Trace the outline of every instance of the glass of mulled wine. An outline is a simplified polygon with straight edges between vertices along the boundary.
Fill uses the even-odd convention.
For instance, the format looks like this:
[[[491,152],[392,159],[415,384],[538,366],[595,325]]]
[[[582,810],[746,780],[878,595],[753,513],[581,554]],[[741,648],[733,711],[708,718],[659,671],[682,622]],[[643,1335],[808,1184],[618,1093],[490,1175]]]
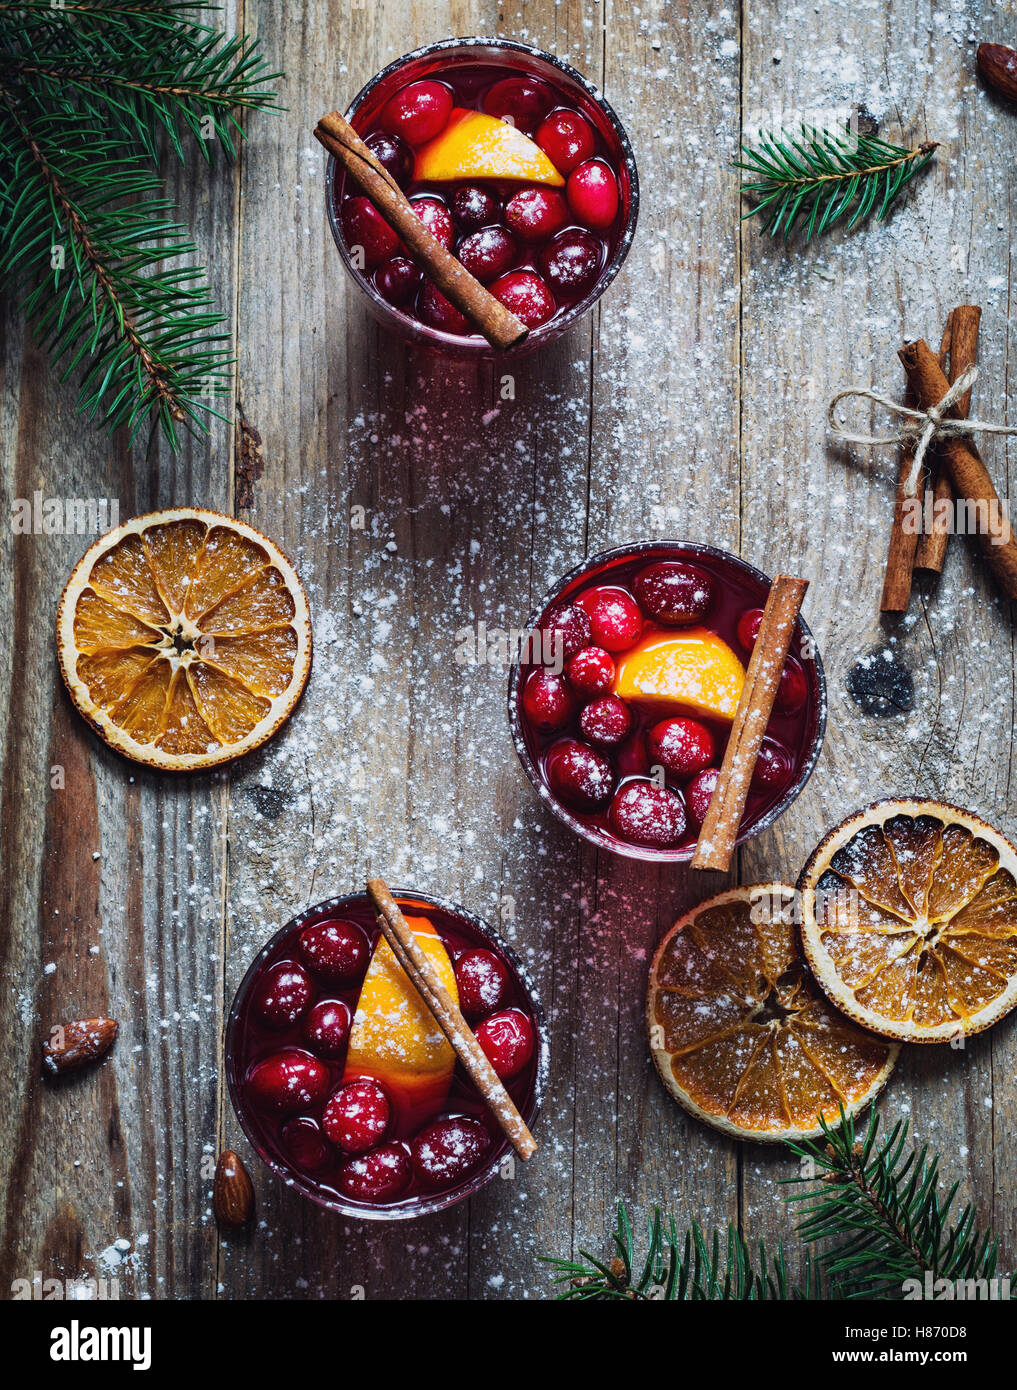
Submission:
[[[593,844],[632,858],[663,863],[690,860],[717,778],[771,581],[737,556],[707,545],[669,540],[628,545],[597,555],[569,573],[546,595],[530,622],[527,649],[510,671],[508,707],[514,742],[528,778],[557,817]],[[799,618],[753,778],[737,844],[773,824],[801,792],[819,757],[826,724],[826,685],[821,659],[807,625]]]
[[[249,968],[234,998],[226,1029],[226,1081],[237,1117],[260,1158],[289,1186],[327,1209],[363,1219],[402,1219],[442,1210],[478,1191],[514,1160],[508,1142],[382,937],[366,894],[325,901],[303,912],[268,941]],[[531,1126],[541,1103],[548,1072],[548,1046],[542,1011],[516,957],[485,923],[453,902],[410,891],[397,891],[396,898],[422,949],[430,956],[527,1124]]]
[[[633,240],[638,210],[638,181],[632,147],[614,111],[585,78],[557,57],[508,39],[463,37],[432,44],[394,61],[365,86],[346,111],[347,118],[403,189],[429,230],[530,329],[528,338],[511,352],[529,351],[556,338],[594,304],[619,271]],[[345,267],[366,296],[376,317],[388,328],[415,343],[468,359],[492,356],[493,349],[426,276],[355,182],[331,156],[325,174],[326,205],[331,229]]]

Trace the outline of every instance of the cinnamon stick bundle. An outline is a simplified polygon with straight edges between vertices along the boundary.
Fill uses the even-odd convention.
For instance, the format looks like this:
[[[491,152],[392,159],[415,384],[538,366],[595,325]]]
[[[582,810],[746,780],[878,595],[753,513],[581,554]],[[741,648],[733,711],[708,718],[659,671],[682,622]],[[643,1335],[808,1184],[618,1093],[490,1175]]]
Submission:
[[[944,436],[936,440],[937,448],[947,470],[957,498],[967,504],[969,512],[973,512],[978,526],[976,537],[990,567],[1008,598],[1017,600],[1017,545],[1009,520],[983,462],[974,447],[965,438]],[[919,409],[927,410],[941,400],[950,386],[937,359],[923,339],[901,348],[899,354]],[[955,406],[950,412],[951,417],[958,418]]]
[[[919,538],[914,559],[914,568],[937,573],[942,573],[951,527],[942,503],[952,501],[953,491],[949,473],[937,459],[934,469],[932,522],[930,530],[923,530]],[[949,357],[948,379],[951,385],[976,361],[981,309],[974,305],[961,305],[953,309],[949,318],[947,350]],[[956,405],[959,418],[968,418],[971,404],[971,392],[967,391]],[[944,367],[944,352],[941,346],[940,363]]]
[[[503,350],[519,344],[529,334],[526,325],[489,292],[431,233],[417,215],[403,191],[346,119],[336,110],[321,117],[314,131],[315,138],[339,161],[418,260],[436,286],[474,325],[493,347]]]

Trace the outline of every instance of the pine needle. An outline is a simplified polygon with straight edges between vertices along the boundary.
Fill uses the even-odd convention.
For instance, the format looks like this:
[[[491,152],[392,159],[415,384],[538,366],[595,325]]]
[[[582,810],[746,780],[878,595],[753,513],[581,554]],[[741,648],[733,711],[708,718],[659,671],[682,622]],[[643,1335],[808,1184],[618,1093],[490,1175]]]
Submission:
[[[788,240],[796,229],[803,228],[806,240],[829,230],[846,218],[848,231],[871,215],[882,222],[906,185],[929,164],[938,145],[929,141],[912,148],[895,145],[872,135],[853,132],[848,124],[842,133],[804,124],[794,131],[760,132],[757,146],[742,145],[744,157],[733,165],[751,175],[741,186],[741,193],[753,199],[753,205],[742,217],[761,216],[767,233]]]

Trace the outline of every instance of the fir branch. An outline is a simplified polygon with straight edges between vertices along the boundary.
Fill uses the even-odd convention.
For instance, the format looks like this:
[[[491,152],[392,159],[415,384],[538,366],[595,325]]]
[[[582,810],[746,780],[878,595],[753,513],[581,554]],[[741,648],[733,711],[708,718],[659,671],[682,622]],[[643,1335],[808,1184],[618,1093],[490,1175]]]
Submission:
[[[808,1191],[788,1194],[786,1200],[804,1204],[796,1232],[805,1245],[803,1285],[790,1281],[782,1244],[771,1256],[762,1240],[755,1255],[742,1234],[731,1224],[724,1239],[716,1230],[710,1240],[696,1223],[679,1239],[673,1216],[663,1217],[658,1207],[649,1218],[646,1255],[638,1275],[631,1224],[624,1204],[619,1203],[613,1258],[604,1262],[581,1248],[579,1261],[540,1256],[553,1269],[558,1299],[589,1301],[610,1299],[682,1301],[795,1300],[823,1298],[901,1300],[908,1280],[917,1280],[924,1292],[926,1280],[989,1281],[995,1277],[999,1244],[989,1231],[979,1231],[971,1203],[950,1219],[959,1185],[954,1183],[941,1195],[939,1155],[930,1158],[927,1147],[905,1153],[908,1127],[902,1120],[878,1143],[879,1119],[873,1112],[862,1140],[856,1138],[854,1121],[842,1113],[838,1130],[823,1122],[824,1142],[788,1144],[788,1150],[807,1163],[810,1176],[784,1179],[789,1186],[819,1180]],[[1017,1284],[1017,1271],[1008,1280]]]
[[[902,1120],[878,1143],[879,1117],[873,1111],[862,1139],[856,1139],[854,1119],[844,1119],[838,1131],[824,1124],[826,1143],[789,1146],[820,1175],[820,1185],[805,1193],[792,1194],[788,1200],[802,1202],[804,1217],[797,1232],[808,1243],[831,1240],[838,1242],[823,1258],[826,1271],[844,1298],[897,1299],[906,1280],[983,1280],[995,1277],[999,1241],[976,1227],[974,1205],[968,1204],[951,1220],[959,1184],[955,1183],[940,1195],[940,1155],[930,1157],[927,1146],[904,1154],[909,1125]]]
[[[617,1254],[605,1263],[583,1249],[579,1252],[584,1263],[545,1256],[539,1257],[554,1270],[553,1281],[560,1289],[558,1300],[597,1301],[616,1299],[635,1301],[793,1301],[822,1296],[817,1266],[807,1259],[805,1287],[789,1282],[783,1249],[779,1244],[775,1255],[769,1256],[762,1241],[755,1256],[741,1233],[730,1223],[724,1238],[716,1229],[709,1239],[697,1222],[679,1239],[673,1216],[665,1218],[657,1206],[649,1219],[646,1252],[637,1275],[632,1227],[624,1204],[619,1201],[617,1226],[612,1238]]]
[[[849,124],[843,134],[803,124],[794,131],[759,133],[758,148],[743,144],[744,159],[734,161],[734,166],[752,176],[741,184],[741,193],[754,199],[754,204],[743,217],[761,216],[768,233],[789,239],[796,227],[804,226],[806,240],[829,230],[849,213],[848,230],[872,214],[882,222],[905,186],[928,165],[939,144],[928,141],[912,148],[895,145],[872,135],[852,132]]]
[[[45,131],[33,130],[7,93],[0,89],[1,108],[23,144],[7,194],[12,213],[0,254],[0,276],[14,292],[24,291],[23,309],[56,363],[71,354],[64,378],[89,357],[77,404],[90,417],[102,416],[110,429],[126,424],[132,441],[150,413],[175,448],[177,423],[205,429],[200,411],[217,414],[206,401],[228,382],[229,334],[211,332],[223,322],[196,267],[166,268],[162,261],[195,253],[170,217],[173,204],[149,196],[162,188],[140,159],[125,157],[122,148],[94,131],[86,151],[60,148],[60,121],[51,117]],[[92,187],[91,178],[97,159],[104,167],[101,187]],[[53,247],[66,248],[63,267],[52,265]],[[6,127],[0,124],[0,140],[9,148]]]
[[[232,366],[231,341],[199,267],[190,262],[196,251],[164,193],[157,171],[163,139],[184,160],[183,133],[190,130],[208,162],[218,141],[229,159],[235,157],[243,110],[277,109],[270,84],[279,74],[269,71],[255,41],[242,35],[230,39],[205,22],[198,6],[169,0],[70,0],[62,7],[30,0],[22,4],[0,3],[0,286],[20,298],[24,312],[65,377],[82,368],[78,408],[113,429],[124,425],[133,441],[147,419],[177,448],[179,427],[205,433],[208,415],[223,418],[211,402],[228,388]]]

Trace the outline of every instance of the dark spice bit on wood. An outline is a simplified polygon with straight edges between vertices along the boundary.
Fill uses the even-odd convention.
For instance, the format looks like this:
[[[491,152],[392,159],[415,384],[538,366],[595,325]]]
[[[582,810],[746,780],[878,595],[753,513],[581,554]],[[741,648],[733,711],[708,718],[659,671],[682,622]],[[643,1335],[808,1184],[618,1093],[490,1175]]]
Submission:
[[[908,712],[913,708],[915,695],[913,679],[910,670],[900,662],[890,647],[878,647],[859,658],[848,671],[847,691],[863,713],[877,717],[885,717]]]
[[[241,414],[237,418],[235,460],[235,504],[237,508],[250,509],[254,504],[254,485],[261,476],[265,465],[261,447],[263,442],[260,432]]]
[[[89,1019],[66,1022],[54,1025],[42,1044],[44,1073],[51,1076],[60,1075],[80,1068],[105,1056],[115,1041],[119,1026],[118,1021],[102,1016]]]

